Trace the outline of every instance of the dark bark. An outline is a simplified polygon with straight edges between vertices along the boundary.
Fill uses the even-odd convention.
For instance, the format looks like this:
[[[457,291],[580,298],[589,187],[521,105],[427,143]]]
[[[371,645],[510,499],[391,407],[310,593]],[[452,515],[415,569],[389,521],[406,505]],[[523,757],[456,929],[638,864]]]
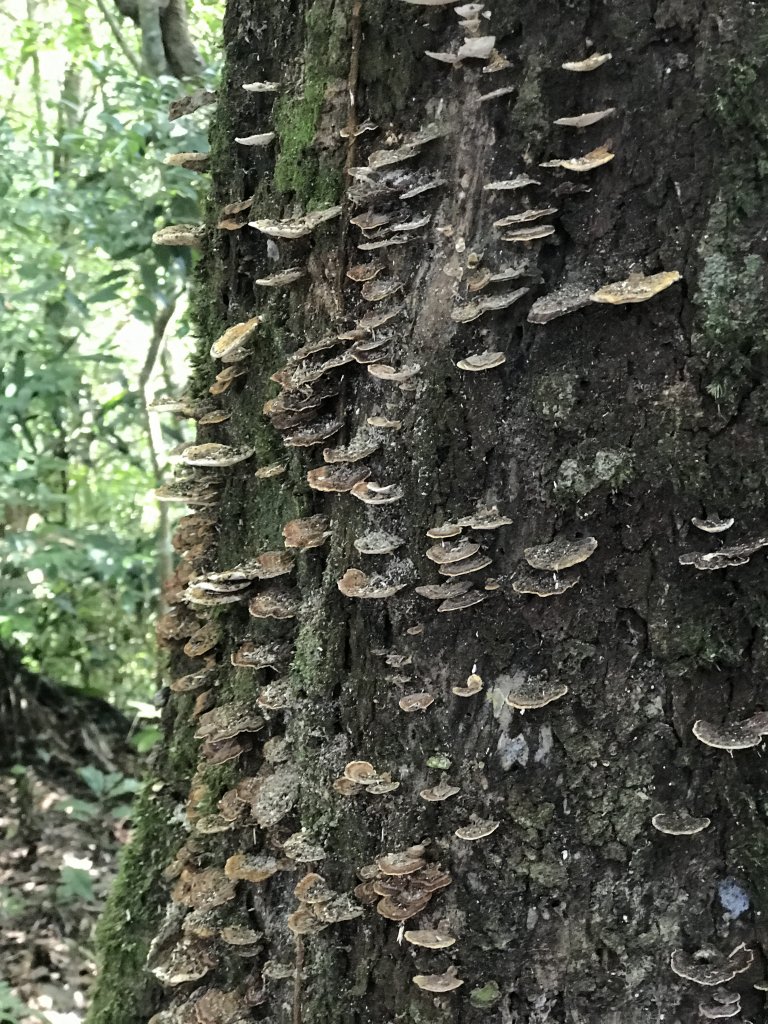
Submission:
[[[373,253],[403,285],[403,313],[387,327],[381,363],[421,365],[414,392],[374,378],[354,362],[343,367],[339,395],[320,407],[344,418],[344,432],[325,444],[345,443],[373,413],[403,422],[368,460],[372,480],[403,487],[400,503],[378,507],[305,489],[305,471],[321,464],[320,447],[292,451],[287,476],[258,481],[250,461],[224,473],[216,543],[203,567],[223,567],[282,544],[281,525],[298,514],[324,513],[333,525],[328,546],[297,555],[296,582],[303,610],[292,625],[249,619],[244,605],[225,608],[214,701],[255,701],[270,674],[229,669],[229,654],[243,637],[292,640],[291,699],[235,762],[215,769],[202,756],[188,808],[193,864],[220,868],[236,850],[275,854],[300,827],[326,851],[323,861],[280,872],[260,886],[242,882],[221,915],[263,933],[257,956],[239,959],[218,937],[205,941],[215,965],[202,980],[156,994],[157,1024],[241,1017],[278,1024],[497,1021],[501,1024],[636,1024],[695,1021],[709,990],[680,980],[669,968],[671,951],[749,946],[756,962],[729,987],[742,995],[743,1020],[759,1020],[764,1007],[766,876],[765,772],[758,748],[728,753],[706,747],[691,734],[694,720],[733,721],[765,709],[764,556],[716,573],[678,565],[679,555],[765,534],[765,241],[757,213],[765,201],[764,12],[736,1],[500,2],[487,25],[512,67],[486,75],[477,60],[452,69],[422,55],[456,48],[460,35],[453,11],[372,2],[361,10],[359,81],[348,79],[355,37],[352,9],[320,0],[311,6],[230,4],[225,25],[228,66],[213,134],[212,210],[256,193],[252,217],[267,218],[335,200],[343,167],[433,122],[452,130],[400,167],[444,178],[445,186],[405,202],[385,197],[370,205],[397,223],[428,214],[432,221],[411,243]],[[348,218],[363,210],[345,199],[342,217],[301,241],[277,241],[282,266],[307,265],[308,279],[277,297],[252,283],[274,269],[263,234],[212,231],[197,302],[203,337],[196,381],[202,395],[216,372],[204,354],[223,327],[263,314],[246,378],[221,399],[233,418],[199,438],[255,446],[262,465],[284,455],[279,438],[258,412],[277,389],[268,379],[304,341],[347,329],[371,310],[343,270],[368,258]],[[285,924],[303,868],[319,871],[334,889],[348,894],[376,856],[425,842],[427,859],[451,871],[453,879],[407,927],[447,927],[459,941],[440,953],[398,942],[398,926],[366,905],[362,917],[296,940]],[[439,578],[425,555],[427,528],[493,503],[513,521],[499,530],[470,532],[494,560],[487,570],[501,585],[476,607],[443,616],[412,587]],[[196,836],[193,824],[243,777],[286,770],[263,759],[261,737],[284,736],[301,781],[296,800],[275,825]],[[543,325],[528,322],[532,302],[569,282],[590,292],[633,271],[680,270],[683,280],[645,304],[584,307]],[[549,600],[514,592],[525,549],[560,534],[598,538],[578,587]],[[154,771],[166,781],[147,819],[156,822],[188,799],[192,697],[173,696],[166,715],[167,747]],[[526,263],[524,277],[490,289],[530,288],[515,306],[461,326],[450,319],[476,270]],[[153,998],[148,973],[105,971],[92,1021],[107,1024],[138,1019],[125,1003]],[[492,222],[526,207],[556,207],[554,235],[528,246],[501,242]],[[169,840],[155,824],[144,831],[133,862],[154,864],[152,903],[132,934],[145,948],[165,910],[155,851]],[[344,598],[336,583],[349,566],[391,573],[408,587],[384,602]],[[353,759],[366,759],[401,783],[390,795],[341,797],[332,784]],[[558,702],[519,716],[503,700],[519,677],[545,676],[570,688]],[[685,806],[712,819],[709,829],[690,837],[665,836],[650,825],[653,815]],[[586,174],[540,168],[543,161],[584,154],[608,140],[616,159]],[[391,557],[360,556],[351,542],[369,529],[388,529],[406,540]],[[441,997],[418,991],[410,977],[441,972],[452,964],[465,985]],[[428,804],[417,793],[440,780],[433,758],[448,758],[458,796]],[[338,130],[348,124],[351,86],[359,120],[369,115],[380,129],[357,139],[354,161]],[[716,512],[737,518],[725,542],[692,529],[690,518]],[[485,349],[504,352],[504,366],[474,375],[455,368],[457,360]],[[614,117],[582,131],[552,126],[555,118],[615,106]],[[501,822],[494,834],[471,844],[453,836],[473,815]],[[277,154],[237,147],[231,139],[272,128],[278,132]],[[541,182],[525,192],[489,193],[483,184],[524,172]],[[595,73],[567,73],[560,66],[595,50],[614,55]],[[298,955],[304,967],[292,981],[262,980],[266,959],[291,965]],[[422,690],[436,696],[426,713],[406,714],[397,705],[402,693]],[[120,948],[119,899],[104,934],[106,962]],[[237,991],[235,1015],[210,1011],[211,989]],[[451,693],[474,670],[484,678],[484,692],[466,700]],[[282,81],[280,98],[241,92],[254,78]],[[388,665],[381,651],[413,659],[405,668]],[[480,97],[506,85],[515,91],[485,103]],[[194,667],[176,660],[172,676]]]

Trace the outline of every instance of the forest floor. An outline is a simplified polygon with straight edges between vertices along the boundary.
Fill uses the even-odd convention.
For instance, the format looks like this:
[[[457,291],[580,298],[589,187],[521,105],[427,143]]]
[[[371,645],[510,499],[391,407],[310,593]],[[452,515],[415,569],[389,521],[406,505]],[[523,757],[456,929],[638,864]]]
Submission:
[[[80,748],[66,765],[57,756],[47,762],[43,737],[31,764],[16,764],[0,772],[0,1023],[17,1024],[46,1020],[54,1024],[80,1024],[88,1005],[88,992],[95,973],[93,942],[95,926],[117,867],[118,852],[130,837],[130,799],[138,784],[130,776],[132,758],[122,750],[106,752],[103,745],[88,759]]]

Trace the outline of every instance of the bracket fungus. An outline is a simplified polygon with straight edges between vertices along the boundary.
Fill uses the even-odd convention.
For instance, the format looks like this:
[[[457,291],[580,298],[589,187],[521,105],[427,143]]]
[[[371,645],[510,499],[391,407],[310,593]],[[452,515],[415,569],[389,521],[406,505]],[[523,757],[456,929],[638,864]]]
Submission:
[[[712,515],[705,518],[692,517],[691,522],[694,527],[704,532],[712,534],[718,534],[724,532],[732,527],[736,520],[732,517],[724,519],[717,515]]]
[[[455,830],[454,835],[458,838],[465,841],[477,841],[486,838],[496,831],[500,824],[500,821],[478,819],[473,817],[471,825],[463,826]]]
[[[412,945],[434,950],[447,948],[454,945],[456,941],[455,937],[444,931],[428,929],[423,929],[419,930],[405,930],[403,938]]]
[[[478,553],[473,556],[456,561],[440,564],[438,568],[440,575],[447,576],[452,578],[477,572],[491,565],[492,560],[489,556]]]
[[[676,836],[687,835],[693,835],[703,831],[710,825],[711,819],[707,817],[696,817],[692,815],[684,808],[677,811],[655,814],[650,821],[654,828],[663,833]]]
[[[530,309],[527,318],[528,322],[536,324],[545,324],[559,317],[575,311],[588,305],[591,299],[592,289],[576,284],[566,284],[560,288],[535,300]]]
[[[442,974],[424,975],[417,975],[412,978],[413,983],[419,988],[425,991],[433,993],[445,993],[457,989],[463,985],[464,981],[458,977],[455,968],[451,967]]]
[[[477,673],[473,672],[468,676],[464,686],[456,686],[452,687],[452,693],[457,696],[464,698],[470,697],[482,691],[484,687],[483,680]]]
[[[514,677],[510,691],[505,699],[508,706],[521,710],[530,710],[539,709],[565,696],[569,689],[567,685],[539,676],[524,676]]]
[[[552,236],[555,232],[555,226],[548,224],[543,224],[520,228],[501,236],[502,241],[521,243],[525,244]]]
[[[331,534],[329,527],[329,520],[324,515],[314,515],[309,517],[291,520],[283,526],[282,531],[286,548],[306,550],[322,546]]]
[[[465,539],[451,543],[444,542],[433,545],[427,549],[426,558],[439,565],[461,561],[470,558],[479,552],[481,544]]]
[[[205,228],[199,225],[187,224],[168,225],[152,234],[152,244],[157,245],[199,247],[205,235]]]
[[[377,278],[364,283],[361,289],[361,296],[365,301],[372,302],[379,302],[391,297],[403,288],[403,283],[397,279],[391,278]]]
[[[595,53],[584,59],[577,61],[569,61],[561,64],[562,69],[571,72],[578,72],[582,73],[594,71],[607,62],[611,60],[613,55],[610,53]]]
[[[261,854],[253,854],[245,852],[238,852],[228,858],[224,866],[226,877],[234,881],[241,880],[259,884],[265,881],[287,866],[273,857]]]
[[[372,531],[354,540],[353,543],[356,550],[365,555],[378,555],[391,553],[405,542],[403,537],[383,531]]]
[[[249,222],[249,226],[266,235],[273,238],[296,239],[310,235],[319,226],[339,216],[342,210],[341,206],[337,205],[320,210],[316,210],[299,217],[280,220],[261,219]]]
[[[384,485],[365,479],[351,487],[350,492],[357,499],[369,505],[379,505],[392,504],[401,500],[403,496],[403,490],[394,484]]]
[[[420,373],[421,367],[419,363],[409,364],[405,364],[398,370],[388,364],[376,363],[368,365],[368,373],[375,378],[386,381],[396,383],[400,383],[411,379]]]
[[[283,844],[283,854],[296,863],[308,863],[315,862],[325,859],[327,855],[325,849],[311,837],[307,830],[303,829],[288,837]]]
[[[538,573],[525,570],[517,573],[512,583],[512,588],[515,593],[523,595],[532,595],[544,598],[559,596],[577,585],[581,581],[578,572],[564,578],[556,573]]]
[[[183,652],[189,657],[198,657],[207,653],[215,647],[222,640],[223,631],[221,625],[216,621],[211,621],[203,625],[191,635],[183,648]]]
[[[370,474],[370,470],[367,466],[340,464],[324,465],[308,471],[306,475],[307,482],[310,488],[318,491],[342,493],[353,492],[356,487],[364,487],[366,479]]]
[[[615,154],[608,149],[606,145],[602,145],[581,156],[573,158],[557,159],[542,162],[538,165],[543,168],[559,168],[581,173],[590,171],[606,164],[614,159]]]
[[[448,522],[438,526],[431,527],[426,532],[426,536],[431,539],[443,540],[458,537],[462,532],[462,527],[457,523]]]
[[[468,323],[489,312],[494,312],[508,308],[529,292],[529,288],[523,287],[504,294],[483,297],[473,302],[456,307],[451,312],[451,320],[457,323]],[[547,234],[554,232],[553,228]]]
[[[384,264],[376,259],[367,262],[354,265],[347,268],[345,275],[347,278],[357,283],[364,283],[374,280],[384,269]]]
[[[300,608],[300,601],[294,596],[285,591],[275,588],[264,591],[252,597],[248,604],[249,615],[254,618],[288,619],[295,618]]]
[[[506,355],[501,352],[485,350],[482,352],[467,356],[457,361],[455,365],[462,370],[470,372],[481,372],[498,367],[506,361]]]
[[[236,895],[236,888],[234,882],[228,878],[221,868],[215,867],[199,870],[185,866],[171,892],[171,901],[191,909],[211,909],[234,899]]]
[[[280,90],[280,83],[275,81],[255,81],[248,83],[243,83],[242,86],[243,90],[254,93],[274,93]]]
[[[373,575],[369,576],[359,569],[353,567],[346,570],[344,574],[337,582],[338,588],[345,597],[364,599],[385,599],[393,596],[405,587],[406,583],[395,583],[385,575]]]
[[[459,581],[457,582],[449,582],[438,584],[428,584],[415,587],[416,593],[430,600],[441,601],[462,596],[466,594],[470,590],[472,585],[470,581]]]
[[[250,147],[264,148],[273,142],[276,137],[275,132],[258,133],[243,137],[235,137],[234,141],[239,144]]]
[[[419,793],[419,797],[428,802],[441,802],[459,793],[460,787],[451,785],[443,778],[437,785],[423,789]]]
[[[450,613],[464,610],[468,608],[476,605],[486,600],[488,595],[473,589],[470,589],[463,594],[455,597],[445,599],[439,604],[437,609],[438,613]]]
[[[255,279],[253,283],[260,286],[267,287],[283,287],[292,284],[306,276],[306,270],[296,267],[286,269],[264,277]]]
[[[415,712],[419,711],[424,712],[434,703],[434,696],[428,692],[419,692],[403,696],[398,702],[400,708],[405,712]]]
[[[524,549],[524,556],[529,565],[533,568],[550,572],[558,572],[586,561],[596,550],[598,543],[594,537],[589,536],[572,540],[561,536],[548,543],[534,546]]]
[[[247,460],[254,454],[255,449],[245,446],[231,446],[214,443],[207,443],[198,445],[188,446],[181,453],[180,460],[183,464],[196,467],[219,468],[228,467]]]
[[[729,1003],[719,1003],[714,1000],[709,1003],[699,1003],[698,1008],[700,1016],[706,1020],[714,1020],[732,1018],[738,1016],[741,1011],[740,997],[735,1000]]]
[[[513,178],[496,180],[486,183],[483,187],[484,191],[513,191],[532,186],[542,184],[539,180],[535,179],[524,173]]]
[[[765,720],[765,715],[756,715],[751,718],[729,724],[718,725],[702,720],[695,721],[692,728],[693,734],[705,745],[729,751],[744,749],[759,746],[762,742],[764,735],[768,735],[768,724]]]
[[[748,970],[754,959],[754,953],[742,943],[727,956],[710,947],[699,950],[691,955],[681,950],[676,950],[671,954],[670,965],[672,970],[677,976],[702,986],[714,987],[726,984],[739,974]]]
[[[250,640],[245,640],[232,653],[230,657],[231,664],[236,667],[255,669],[262,669],[269,668],[277,671],[280,665],[287,661],[291,653],[291,648],[288,644],[277,642],[262,644],[256,644]]]
[[[558,208],[550,207],[535,209],[528,209],[515,214],[508,215],[493,222],[494,228],[504,228],[518,224],[527,223],[553,216],[558,213]]]
[[[480,531],[494,530],[513,523],[512,519],[500,513],[496,505],[490,506],[480,506],[470,515],[462,517],[458,520],[458,525],[463,528],[467,528]]]
[[[640,273],[632,273],[624,280],[612,283],[603,287],[590,296],[591,301],[597,303],[616,304],[637,303],[646,301],[668,288],[673,284],[681,280],[681,274],[677,271],[665,271],[647,276]]]
[[[597,123],[611,116],[615,113],[616,108],[606,108],[601,110],[586,113],[574,116],[568,116],[557,118],[553,123],[558,126],[581,128],[588,127]]]

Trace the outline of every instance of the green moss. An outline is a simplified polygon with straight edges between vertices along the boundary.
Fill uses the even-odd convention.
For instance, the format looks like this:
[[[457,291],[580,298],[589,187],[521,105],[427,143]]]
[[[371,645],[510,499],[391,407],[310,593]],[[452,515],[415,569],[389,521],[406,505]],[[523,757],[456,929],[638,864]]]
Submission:
[[[86,1024],[142,1024],[153,1011],[152,1002],[157,987],[144,967],[149,944],[157,928],[164,906],[161,873],[182,841],[178,825],[171,824],[173,809],[162,793],[154,793],[152,785],[148,784],[137,802],[135,831],[132,840],[123,853],[118,874],[96,932],[97,956],[100,967]]]
[[[542,62],[538,55],[532,55],[525,65],[525,73],[519,88],[512,116],[509,121],[514,124],[528,144],[538,143],[550,133],[549,119],[543,103],[541,85]]]
[[[275,190],[282,193],[293,193],[308,210],[337,202],[342,186],[338,139],[317,139],[327,96],[333,80],[346,74],[348,57],[344,54],[347,28],[344,14],[329,0],[316,0],[306,16],[303,79],[299,95],[286,95],[279,100],[275,109],[275,128],[279,141],[273,181]],[[330,151],[333,144],[338,153],[334,159],[324,154],[324,149]]]
[[[724,158],[700,252],[703,262],[696,301],[701,329],[693,337],[693,347],[702,362],[705,389],[727,415],[734,415],[744,394],[761,372],[768,353],[768,264],[763,256],[749,252],[756,235],[755,217],[768,200],[768,117],[764,102],[766,79],[764,54],[768,39],[768,15],[763,8],[753,7],[745,17],[752,23],[733,36],[739,52],[730,52],[733,44],[713,48],[711,56],[714,87],[709,106],[723,138]]]
[[[484,986],[473,989],[470,993],[469,999],[472,1006],[482,1010],[488,1009],[495,1005],[501,998],[501,992],[498,983],[493,980],[485,984]]]

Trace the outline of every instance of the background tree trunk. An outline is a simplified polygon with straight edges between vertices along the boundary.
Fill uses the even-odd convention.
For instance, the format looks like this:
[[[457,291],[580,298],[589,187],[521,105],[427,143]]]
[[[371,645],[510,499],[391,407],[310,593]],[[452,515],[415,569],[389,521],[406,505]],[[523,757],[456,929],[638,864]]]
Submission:
[[[252,460],[223,473],[216,539],[203,568],[225,567],[282,543],[281,525],[298,515],[322,513],[332,520],[327,545],[298,555],[294,581],[304,603],[296,622],[249,619],[245,604],[226,606],[212,702],[255,702],[271,673],[229,668],[229,655],[241,640],[291,640],[290,699],[235,761],[212,766],[193,741],[195,695],[172,695],[165,717],[167,738],[143,802],[143,816],[101,931],[102,973],[91,1016],[93,1024],[124,1024],[161,1010],[155,1022],[259,1020],[277,1024],[497,1021],[504,1024],[694,1022],[710,990],[681,980],[669,969],[670,953],[710,945],[726,954],[746,942],[756,961],[729,986],[742,995],[744,1022],[764,1014],[766,875],[765,772],[759,750],[711,750],[691,734],[694,720],[735,721],[765,709],[765,559],[709,574],[677,563],[681,553],[751,540],[765,531],[765,439],[765,171],[764,54],[768,14],[743,2],[501,0],[481,23],[511,66],[492,74],[476,59],[455,68],[425,57],[424,51],[455,51],[464,35],[452,10],[368,1],[361,8],[318,0],[261,7],[231,1],[225,23],[227,64],[213,131],[212,223],[197,298],[202,342],[194,386],[204,395],[216,371],[206,351],[224,328],[259,313],[264,317],[245,376],[221,399],[233,418],[199,438],[253,446],[261,466],[286,455],[260,410],[277,391],[269,378],[303,342],[349,329],[372,310],[404,308],[382,331],[381,363],[420,365],[412,391],[373,377],[353,361],[335,374],[341,389],[319,411],[344,418],[344,430],[326,445],[344,444],[374,415],[401,422],[367,461],[373,481],[402,488],[402,501],[380,507],[306,489],[305,475],[323,447],[291,449],[286,475],[257,480]],[[336,892],[350,893],[374,858],[418,844],[454,878],[406,928],[446,927],[458,941],[441,952],[413,947],[368,904],[360,917],[297,939],[285,921],[299,905],[292,891],[305,870],[318,870]],[[303,828],[325,857],[279,871],[262,884],[238,881],[235,896],[218,907],[206,940],[196,919],[186,925],[212,966],[199,980],[161,990],[143,966],[147,947],[171,907],[151,961],[155,967],[180,940],[179,908],[198,869],[219,868],[237,851],[280,857],[283,842]],[[495,503],[512,523],[494,531],[466,531],[493,560],[476,585],[488,599],[459,613],[439,614],[412,586],[441,579],[425,556],[427,528]],[[396,167],[406,187],[440,176],[443,185],[406,201],[391,193],[358,207],[349,202],[343,171],[432,123],[451,130]],[[568,284],[586,294],[631,272],[681,271],[683,280],[646,304],[584,307],[542,325],[529,322],[531,302]],[[598,539],[578,586],[550,600],[515,593],[525,548],[561,535]],[[216,232],[217,209],[254,194],[253,218],[270,218],[342,201],[342,215],[302,240],[269,242],[259,231]],[[348,220],[370,207],[399,224],[428,214],[431,223],[400,246],[359,253],[360,232]],[[239,781],[259,775],[256,819],[211,836],[194,829]],[[527,245],[502,241],[492,222],[526,208],[553,208],[554,235]],[[344,270],[376,257],[403,286],[401,295],[370,307]],[[568,684],[564,699],[521,716],[504,702],[512,684],[528,676]],[[396,793],[342,796],[332,784],[356,758],[401,782]],[[408,585],[388,600],[346,599],[336,582],[353,565]],[[457,306],[517,286],[530,289],[514,306],[463,325],[450,318]],[[712,821],[695,836],[670,837],[651,827],[651,816],[684,807]],[[586,174],[539,167],[542,162],[581,155],[607,142],[616,159]],[[360,555],[351,542],[372,528],[397,533],[405,543],[390,557]],[[442,996],[420,991],[410,979],[454,966],[465,985]],[[262,934],[253,957],[223,942],[220,928],[237,921]],[[253,280],[290,266],[307,266],[308,278],[277,295]],[[477,375],[456,369],[457,360],[486,349],[505,353],[504,365]],[[726,540],[694,531],[690,518],[717,513],[737,519]],[[379,130],[345,142],[350,93]],[[472,294],[472,275],[507,266],[522,271],[519,279]],[[615,115],[585,130],[554,126],[553,119],[614,107]],[[471,844],[453,835],[474,816],[500,822],[494,834]],[[441,779],[440,763],[460,793],[431,804],[417,794]],[[232,139],[274,127],[277,151],[236,146]],[[436,701],[425,713],[404,714],[397,700],[415,691],[431,691]],[[593,73],[569,73],[560,67],[597,51],[614,57]],[[518,192],[487,191],[484,184],[526,173],[541,183]],[[186,873],[167,884],[159,875],[183,840]],[[280,80],[280,95],[243,93],[243,82]],[[474,671],[485,689],[467,700],[451,693]],[[175,655],[173,678],[197,667]],[[178,824],[184,804],[192,832]]]

